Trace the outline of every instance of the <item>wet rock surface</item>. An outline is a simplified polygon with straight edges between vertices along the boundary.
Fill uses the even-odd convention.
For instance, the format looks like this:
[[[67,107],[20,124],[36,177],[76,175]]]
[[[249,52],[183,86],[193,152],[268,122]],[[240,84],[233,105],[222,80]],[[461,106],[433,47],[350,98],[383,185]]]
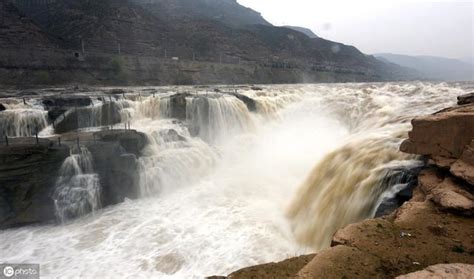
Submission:
[[[138,198],[138,163],[137,158],[146,144],[146,135],[133,130],[115,130],[95,133],[75,133],[62,135],[62,142],[60,146],[56,138],[46,139],[40,139],[37,143],[35,138],[21,138],[11,139],[8,146],[0,146],[0,229],[23,226],[33,224],[52,222],[56,220],[53,196],[59,169],[66,158],[71,154],[71,150],[78,143],[89,150],[93,158],[95,172],[99,175],[101,188],[101,205],[106,206],[123,202],[125,198]]]
[[[397,168],[388,171],[387,174],[381,183],[381,185],[392,188],[398,185],[406,185],[401,189],[392,196],[382,200],[376,211],[375,217],[380,217],[391,214],[403,204],[411,199],[413,195],[413,191],[416,186],[418,182],[418,175],[422,168],[419,166],[413,166],[415,167]]]
[[[460,96],[459,95],[457,99],[458,101],[458,105],[463,105],[467,104],[474,103],[474,92],[473,92]]]
[[[121,122],[120,107],[115,101],[97,106],[90,106],[86,107],[69,109],[68,111],[63,112],[63,110],[58,111],[56,110],[53,112],[62,112],[62,114],[56,118],[55,131],[57,133],[63,133],[76,130],[82,128],[113,125]],[[50,112],[47,114],[52,117]]]
[[[257,110],[257,105],[256,101],[251,98],[241,94],[235,93],[228,93],[228,94],[233,96],[245,103],[245,104],[250,112],[256,112]]]
[[[188,93],[181,93],[173,95],[170,98],[170,117],[173,118],[180,120],[186,120],[186,99],[187,97],[191,97],[192,95]]]
[[[53,143],[47,140],[41,140],[38,145],[33,139],[19,139],[10,141],[10,147],[0,146],[0,228],[4,228],[22,226],[31,224],[48,222],[55,220],[54,209],[54,205],[51,195],[54,190],[55,181],[57,177],[57,173],[62,163],[69,155],[69,149],[65,146],[53,146]]]

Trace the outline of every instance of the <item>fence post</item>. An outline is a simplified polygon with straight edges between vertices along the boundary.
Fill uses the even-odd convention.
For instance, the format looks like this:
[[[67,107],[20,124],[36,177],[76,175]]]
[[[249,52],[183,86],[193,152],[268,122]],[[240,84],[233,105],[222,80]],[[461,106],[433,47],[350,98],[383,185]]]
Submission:
[[[61,137],[58,137],[58,146],[61,146]]]
[[[80,149],[80,145],[79,136],[77,139],[77,146],[79,152]]]
[[[78,111],[77,104],[75,105],[75,109],[76,125],[76,129],[79,129],[79,115]]]
[[[23,97],[23,102],[25,106],[26,104],[26,99],[27,98]]]
[[[9,146],[8,137],[9,136],[5,135],[6,145],[7,146]]]

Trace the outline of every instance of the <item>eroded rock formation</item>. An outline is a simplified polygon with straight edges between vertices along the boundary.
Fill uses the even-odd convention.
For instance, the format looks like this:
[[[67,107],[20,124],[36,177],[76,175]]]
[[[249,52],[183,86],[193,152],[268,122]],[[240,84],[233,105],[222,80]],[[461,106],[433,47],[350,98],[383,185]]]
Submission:
[[[56,219],[54,201],[52,197],[55,187],[59,169],[77,143],[89,150],[93,158],[94,170],[99,176],[100,182],[100,205],[106,206],[123,202],[125,198],[138,198],[138,163],[137,159],[147,142],[145,135],[133,130],[115,130],[92,133],[75,133],[61,135],[61,145],[56,138],[46,139],[40,139],[38,144],[34,138],[22,138],[10,139],[9,145],[0,146],[0,229],[54,221]]]

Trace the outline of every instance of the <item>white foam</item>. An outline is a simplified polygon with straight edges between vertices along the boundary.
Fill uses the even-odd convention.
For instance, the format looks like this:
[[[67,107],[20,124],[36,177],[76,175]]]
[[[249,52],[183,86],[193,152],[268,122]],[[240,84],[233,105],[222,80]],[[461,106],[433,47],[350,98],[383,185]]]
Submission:
[[[249,91],[244,93],[259,100],[258,108],[267,116],[277,114],[277,117],[250,116],[256,128],[219,141],[219,146],[207,146],[199,150],[218,161],[206,167],[207,172],[182,183],[171,184],[170,189],[152,197],[123,203],[63,226],[28,227],[0,232],[1,261],[41,263],[42,276],[71,278],[84,277],[117,278],[124,277],[148,278],[153,277],[191,278],[225,274],[245,266],[280,260],[311,251],[296,242],[285,214],[294,194],[320,159],[330,152],[355,139],[360,140],[364,128],[371,131],[363,136],[370,137],[383,135],[388,137],[394,132],[407,133],[409,124],[399,124],[414,115],[432,112],[451,104],[454,97],[463,91],[444,84],[380,84],[264,86],[262,92]],[[187,139],[187,144],[193,146],[204,143],[200,140],[191,138],[179,124],[157,119],[140,119],[132,123],[132,127],[150,133],[155,129],[172,128]],[[160,141],[149,156],[160,155],[160,151],[178,152],[176,145],[166,146]],[[148,111],[145,116],[160,118],[161,114]],[[189,165],[177,168],[188,168],[191,175],[198,173]]]

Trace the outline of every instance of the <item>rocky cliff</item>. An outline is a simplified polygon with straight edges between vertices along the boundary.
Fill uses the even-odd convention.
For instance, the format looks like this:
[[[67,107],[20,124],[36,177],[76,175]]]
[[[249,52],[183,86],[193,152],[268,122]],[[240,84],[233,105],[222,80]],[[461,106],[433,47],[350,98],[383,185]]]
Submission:
[[[390,215],[350,225],[336,232],[332,240],[331,247],[315,254],[293,258],[280,263],[272,263],[243,269],[230,274],[228,278],[391,278],[408,278],[472,278],[474,261],[474,189],[474,133],[474,103],[469,101],[472,94],[459,97],[459,105],[431,115],[417,118],[412,121],[413,129],[409,134],[409,138],[400,147],[401,151],[425,156],[427,164],[418,176],[418,184],[411,199]]]
[[[234,0],[218,1],[201,0],[197,1],[134,0],[110,1],[16,1],[0,3],[3,24],[0,30],[0,45],[4,46],[0,59],[0,84],[21,86],[71,83],[108,84],[151,84],[156,85],[173,84],[238,83],[272,83],[368,81],[399,79],[410,77],[403,68],[390,64],[384,63],[362,53],[354,47],[318,38],[311,38],[297,31],[272,26],[257,13],[241,6]],[[21,41],[29,41],[20,45]]]
[[[0,147],[0,229],[52,222],[57,219],[55,206],[54,195],[57,182],[63,162],[70,156],[78,144],[88,149],[93,158],[94,170],[98,175],[100,186],[100,205],[104,207],[122,202],[127,198],[138,198],[138,158],[147,141],[144,135],[132,130],[114,130],[91,133],[80,133],[62,134],[60,141],[56,137],[49,139],[40,139],[38,143],[34,138],[21,138],[9,139],[8,146],[3,143]]]

